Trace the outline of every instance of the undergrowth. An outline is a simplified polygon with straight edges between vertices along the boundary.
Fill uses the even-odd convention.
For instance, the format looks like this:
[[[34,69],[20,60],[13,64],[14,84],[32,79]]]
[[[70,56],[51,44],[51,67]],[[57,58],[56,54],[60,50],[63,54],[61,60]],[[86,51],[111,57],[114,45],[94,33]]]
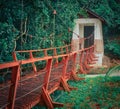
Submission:
[[[52,97],[54,100],[55,101],[56,97],[60,95],[61,94],[60,98],[56,100],[56,101],[64,104],[64,107],[60,108],[54,108],[57,109],[119,109],[120,107],[120,77],[110,77],[106,79],[103,77],[97,77],[93,78],[86,78],[85,80],[74,82],[76,81],[69,81],[69,83],[70,85],[78,88],[78,90],[74,90],[69,93],[67,92],[60,91],[56,91],[52,96]],[[42,109],[42,108],[38,106],[33,109]]]

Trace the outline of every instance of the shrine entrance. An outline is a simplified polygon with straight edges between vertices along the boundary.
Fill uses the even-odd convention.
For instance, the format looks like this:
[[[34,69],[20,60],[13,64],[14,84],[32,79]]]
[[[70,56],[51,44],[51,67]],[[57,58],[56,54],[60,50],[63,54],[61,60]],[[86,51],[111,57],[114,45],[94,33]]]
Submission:
[[[102,66],[102,59],[104,55],[104,51],[103,36],[102,27],[102,23],[105,22],[103,18],[99,16],[95,13],[89,10],[87,10],[88,14],[88,18],[85,18],[80,16],[80,17],[81,18],[77,19],[74,20],[76,25],[75,24],[74,31],[72,38],[72,42],[74,46],[73,49],[75,51],[79,49],[83,49],[87,47],[89,47],[89,46],[94,44],[95,46],[95,47],[94,51],[96,56],[98,56],[98,60],[96,64],[98,66]],[[82,44],[78,44],[80,43],[80,39],[82,38],[86,39],[83,43],[82,41]],[[88,41],[87,39],[89,38],[90,36],[90,38]]]

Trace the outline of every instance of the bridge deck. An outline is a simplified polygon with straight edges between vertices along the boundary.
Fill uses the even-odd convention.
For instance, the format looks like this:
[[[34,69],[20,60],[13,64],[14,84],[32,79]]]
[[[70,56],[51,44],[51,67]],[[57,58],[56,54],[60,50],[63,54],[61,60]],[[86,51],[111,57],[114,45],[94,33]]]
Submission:
[[[0,69],[10,68],[8,69],[11,70],[11,77],[8,81],[3,83],[4,84],[0,84],[0,108],[5,109],[6,107],[9,109],[29,109],[36,105],[38,103],[44,104],[45,105],[51,109],[55,106],[62,106],[62,104],[57,104],[53,102],[50,96],[50,94],[59,89],[63,89],[67,91],[70,91],[71,89],[67,83],[67,82],[71,77],[75,79],[73,80],[79,80],[77,76],[76,75],[76,65],[77,53],[80,54],[81,57],[77,63],[78,64],[82,65],[80,66],[84,72],[88,71],[88,64],[89,64],[87,60],[92,61],[92,52],[86,53],[91,50],[87,49],[86,49],[84,50],[79,51],[68,53],[70,54],[65,54],[52,57],[53,56],[46,56],[42,58],[34,58],[31,53],[31,50],[30,53],[30,58],[26,60],[21,60],[14,62],[4,64],[0,64]],[[20,76],[22,71],[20,69],[21,66],[25,64],[32,64],[33,69],[27,69],[28,71],[28,73],[24,72],[25,75],[24,76]],[[42,61],[46,61],[46,67],[42,70],[38,71],[37,66],[36,68],[35,62],[39,62]],[[62,61],[58,62],[58,60],[60,57]],[[56,60],[56,64],[55,64],[53,60]],[[15,59],[17,58],[15,57],[14,57]]]

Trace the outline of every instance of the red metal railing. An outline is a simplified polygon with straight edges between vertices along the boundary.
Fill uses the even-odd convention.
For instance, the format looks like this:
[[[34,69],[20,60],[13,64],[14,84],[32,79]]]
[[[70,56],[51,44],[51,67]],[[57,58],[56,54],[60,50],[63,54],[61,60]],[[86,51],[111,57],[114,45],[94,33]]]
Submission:
[[[80,67],[80,71],[85,74],[88,73],[89,69],[92,68],[88,65],[93,61],[96,61],[94,54],[94,47],[96,46],[92,46],[88,48],[79,50],[80,51],[72,51],[72,45],[68,45],[68,46],[59,47],[55,48],[51,48],[39,50],[33,50],[17,51],[13,53],[14,62],[7,63],[3,64],[0,64],[0,69],[5,69],[9,68],[11,71],[11,77],[7,82],[7,83],[0,84],[0,108],[15,109],[19,108],[17,109],[31,108],[37,104],[38,103],[42,104],[40,105],[45,105],[51,109],[55,107],[63,106],[63,104],[59,103],[53,102],[51,96],[50,98],[50,94],[57,90],[65,90],[69,92],[70,90],[75,88],[70,87],[67,82],[69,79],[80,80],[82,79],[78,77],[76,73],[76,64],[79,63]],[[45,62],[44,67],[41,68],[42,65],[40,64],[40,68],[38,67],[36,63],[41,63]],[[19,56],[24,56],[23,60],[19,60]],[[27,65],[31,65],[29,69]],[[27,66],[27,69],[25,69],[25,66]]]

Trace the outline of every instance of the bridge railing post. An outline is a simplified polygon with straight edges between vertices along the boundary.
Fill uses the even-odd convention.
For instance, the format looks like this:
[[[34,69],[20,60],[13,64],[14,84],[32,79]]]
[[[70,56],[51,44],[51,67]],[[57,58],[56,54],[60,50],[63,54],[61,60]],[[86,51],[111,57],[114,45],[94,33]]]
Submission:
[[[17,57],[15,52],[12,52],[12,54],[14,61],[17,61]]]
[[[50,59],[48,59],[47,63],[46,72],[44,80],[44,81],[43,85],[44,83],[42,90],[42,98],[44,102],[49,109],[53,109],[55,105],[56,106],[63,106],[63,104],[57,103],[52,101],[52,97],[51,99],[48,89],[49,82],[50,80],[50,75],[51,77],[50,73],[51,75],[52,63],[52,58]]]
[[[63,47],[60,47],[60,51],[61,53],[59,54],[63,54]]]
[[[35,75],[37,73],[37,69],[35,64],[36,63],[32,62],[32,65],[34,73]],[[32,51],[29,52],[30,58],[31,59],[33,59],[34,58],[32,52]]]
[[[51,70],[52,66],[52,58],[50,59],[48,59],[46,67],[46,72],[44,80],[44,84],[43,82],[44,86],[43,87],[47,90],[48,89],[48,85],[50,77]]]
[[[69,57],[67,55],[66,57],[64,57],[63,63],[64,63],[62,76],[64,79],[66,75],[66,71],[68,63],[68,59]]]
[[[94,54],[94,47],[93,45],[90,49],[90,59],[92,63],[93,61],[95,65],[96,62],[94,61],[97,61],[97,58]]]
[[[57,56],[57,52],[55,47],[53,50],[53,55],[56,56]],[[58,58],[54,59],[56,60],[56,65],[58,62]]]
[[[66,55],[67,54],[69,53],[68,46],[65,47],[66,51]]]
[[[75,76],[76,74],[76,63],[77,53],[74,53],[73,56],[73,62],[72,75]],[[74,76],[73,78],[75,79]]]
[[[11,103],[6,107],[9,109],[14,109],[15,101],[16,95],[18,84],[20,73],[20,63],[18,66],[14,66],[12,69],[12,76],[11,81],[12,85],[10,86],[8,98],[9,103]]]
[[[44,49],[43,52],[44,52],[44,56],[48,56],[47,51],[47,49]]]
[[[79,61],[80,71],[82,74],[86,74],[86,71],[85,71],[83,63],[84,59],[84,49],[80,51],[80,60]]]

